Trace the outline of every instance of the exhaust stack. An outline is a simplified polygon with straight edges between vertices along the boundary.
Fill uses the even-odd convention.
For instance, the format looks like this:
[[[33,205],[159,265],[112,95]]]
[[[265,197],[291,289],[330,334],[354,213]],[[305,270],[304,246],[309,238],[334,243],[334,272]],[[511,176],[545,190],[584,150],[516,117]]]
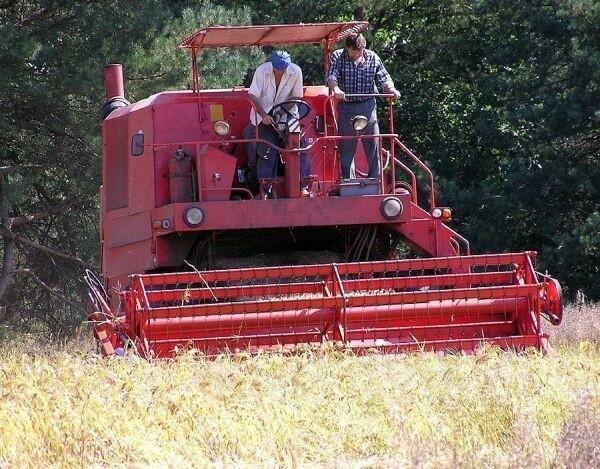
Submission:
[[[100,115],[102,120],[106,119],[114,111],[119,108],[124,107],[130,104],[124,97],[124,85],[122,65],[120,64],[107,64],[104,69],[104,77],[106,100],[101,110]]]
[[[104,69],[104,79],[106,96],[106,100],[109,101],[114,98],[124,98],[124,86],[122,64],[107,64]]]

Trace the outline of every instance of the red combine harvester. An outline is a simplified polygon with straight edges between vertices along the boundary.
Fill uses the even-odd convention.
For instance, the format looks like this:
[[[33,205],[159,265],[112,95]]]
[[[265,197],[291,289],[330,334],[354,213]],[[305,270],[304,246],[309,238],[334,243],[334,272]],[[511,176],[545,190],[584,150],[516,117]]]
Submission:
[[[132,352],[148,357],[167,357],[190,347],[209,355],[238,351],[279,350],[331,342],[359,353],[374,349],[384,352],[431,350],[471,352],[484,341],[505,348],[546,347],[548,335],[542,331],[542,317],[557,326],[562,319],[562,298],[559,282],[535,271],[535,252],[471,255],[468,242],[448,226],[450,210],[435,204],[433,173],[393,134],[392,95],[377,95],[388,111],[387,132],[379,135],[382,179],[340,179],[338,144],[342,138],[368,139],[357,124],[355,137],[340,137],[337,131],[337,104],[324,85],[305,86],[303,99],[298,104],[301,125],[287,131],[280,153],[280,177],[252,185],[248,176],[248,158],[243,133],[252,107],[247,88],[200,90],[197,61],[199,51],[210,48],[302,44],[323,44],[326,67],[333,44],[367,28],[365,22],[203,28],[177,46],[192,52],[193,90],[159,93],[131,105],[125,99],[121,65],[108,65],[105,70],[106,103],[103,109],[103,185],[101,191],[101,280],[87,273],[94,310],[90,317],[104,355]],[[299,155],[302,150],[309,153],[312,174],[303,182],[311,185],[311,197],[300,197]],[[422,254],[418,259],[396,260],[400,242]],[[273,184],[278,197],[271,199],[260,197],[266,184]],[[367,165],[359,143],[356,158],[358,171]],[[280,265],[264,266],[268,255],[277,254]],[[250,267],[234,268],[227,260],[250,261]]]

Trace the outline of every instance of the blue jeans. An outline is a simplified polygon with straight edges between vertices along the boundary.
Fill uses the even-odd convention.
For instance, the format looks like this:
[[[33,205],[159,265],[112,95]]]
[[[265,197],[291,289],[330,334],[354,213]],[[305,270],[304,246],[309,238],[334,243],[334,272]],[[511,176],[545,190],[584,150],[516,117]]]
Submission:
[[[357,115],[363,115],[367,117],[369,122],[367,126],[361,134],[364,135],[379,135],[379,128],[377,120],[376,107],[376,98],[369,98],[361,102],[352,102],[342,101],[338,103],[338,133],[342,136],[356,136],[356,132],[352,125],[352,118]],[[355,173],[354,158],[357,144],[357,140],[347,139],[339,142],[342,178],[355,178]],[[378,151],[378,138],[361,139],[368,166],[368,178],[380,178],[380,165]]]
[[[277,173],[279,154],[276,149],[262,142],[248,142],[246,145],[249,168],[251,174],[254,166],[256,173],[258,179],[277,177]],[[258,138],[265,140],[277,147],[283,148],[284,144],[277,131],[270,126],[265,125],[261,123],[257,127],[250,123],[244,130],[243,134],[245,139],[255,139],[257,130],[258,130]],[[301,188],[304,187],[302,180],[310,175],[310,160],[307,152],[300,152],[300,172]],[[301,147],[305,147],[306,143],[303,137],[300,143]]]

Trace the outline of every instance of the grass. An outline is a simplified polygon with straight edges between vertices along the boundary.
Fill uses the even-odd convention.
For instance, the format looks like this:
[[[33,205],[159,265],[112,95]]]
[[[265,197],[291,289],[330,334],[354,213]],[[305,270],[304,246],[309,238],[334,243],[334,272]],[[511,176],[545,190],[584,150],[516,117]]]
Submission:
[[[600,304],[566,310],[564,325],[548,329],[557,352],[553,357],[534,351],[520,354],[489,348],[476,357],[415,355],[358,357],[338,352],[287,357],[273,355],[241,360],[228,356],[210,362],[186,354],[171,362],[121,359],[101,360],[94,355],[89,342],[42,346],[32,339],[11,340],[0,348],[0,467],[79,466],[172,466],[397,467],[599,467],[600,461]]]

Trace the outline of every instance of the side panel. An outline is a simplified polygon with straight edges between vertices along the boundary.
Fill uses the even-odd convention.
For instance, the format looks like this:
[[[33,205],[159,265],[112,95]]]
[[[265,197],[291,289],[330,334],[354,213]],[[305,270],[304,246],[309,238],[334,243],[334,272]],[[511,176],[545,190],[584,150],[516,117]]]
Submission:
[[[150,270],[154,267],[154,260],[151,254],[151,239],[111,248],[108,261],[111,269],[106,272],[106,276],[109,280],[109,285],[114,285],[112,279],[117,278],[122,278],[134,272],[144,272]]]
[[[127,145],[129,160],[129,177],[128,181],[129,191],[129,213],[134,214],[143,211],[147,212],[155,207],[154,190],[153,191],[155,177],[154,172],[153,155],[153,151],[151,146],[154,142],[154,131],[151,108],[145,108],[130,114],[129,125],[128,124],[129,136]],[[133,156],[131,150],[131,141],[134,135],[140,133],[144,133],[144,150],[142,154],[137,156]]]
[[[193,158],[196,151],[196,146],[193,142],[206,138],[202,131],[200,124],[200,106],[197,100],[181,99],[176,98],[153,106],[153,117],[155,136],[155,142],[162,145],[154,150],[154,165],[155,181],[154,188],[157,208],[170,203],[169,172],[169,161],[180,145],[187,155]]]
[[[196,166],[198,169],[198,186],[200,190],[200,200],[208,201],[229,200],[234,179],[237,160],[235,157],[228,154],[208,145],[205,145],[200,148]]]
[[[103,177],[101,226],[102,248],[102,274],[110,278],[153,268],[152,237],[150,214],[155,205],[153,188],[154,182],[153,153],[152,149],[153,137],[152,108],[146,107],[137,109],[133,107],[117,111],[118,115],[107,118],[103,123],[104,152],[103,157]],[[144,151],[139,155],[132,155],[132,137],[140,132],[144,135]]]
[[[129,171],[128,162],[129,151],[128,146],[128,128],[127,123],[129,114],[127,114],[122,117],[114,118],[105,120],[103,124],[103,185],[105,189],[105,200],[106,204],[103,208],[108,211],[117,209],[127,207],[129,203],[128,180]]]
[[[136,214],[104,221],[104,233],[106,237],[106,246],[108,249],[152,238],[150,214],[147,210]]]

